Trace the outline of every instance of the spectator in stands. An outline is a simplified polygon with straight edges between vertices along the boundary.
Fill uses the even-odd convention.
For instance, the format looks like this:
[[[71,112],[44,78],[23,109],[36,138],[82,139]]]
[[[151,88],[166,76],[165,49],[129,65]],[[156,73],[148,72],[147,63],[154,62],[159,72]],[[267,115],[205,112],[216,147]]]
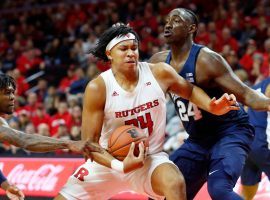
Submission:
[[[249,39],[247,44],[246,45],[246,49],[244,54],[240,60],[239,63],[240,61],[241,66],[245,69],[248,74],[248,78],[253,84],[257,77],[257,73],[255,73],[255,68],[261,67],[257,65],[261,65],[263,63],[259,63],[259,52],[257,49],[257,45],[254,39]]]
[[[52,115],[56,112],[56,108],[55,106],[57,99],[57,91],[55,87],[55,86],[52,85],[48,87],[48,90],[47,95],[44,100],[45,109],[48,114]]]
[[[26,127],[30,122],[30,115],[29,111],[28,111],[24,109],[23,109],[18,112],[18,117],[19,129],[17,130],[20,130],[25,131]]]
[[[67,76],[63,77],[60,82],[58,89],[61,92],[68,92],[70,86],[74,81],[78,79],[77,75],[75,73],[75,65],[70,65],[67,71]]]
[[[89,80],[85,75],[84,69],[80,67],[77,67],[76,72],[75,70],[76,75],[78,78],[78,79],[72,82],[69,88],[69,93],[73,95],[76,95],[80,93],[81,94],[83,93],[86,86]]]
[[[207,46],[209,44],[210,40],[209,32],[207,31],[206,26],[204,22],[200,22],[198,25],[198,31],[195,41],[196,42],[203,45]]]
[[[64,140],[70,139],[70,135],[66,124],[64,123],[66,122],[61,122],[58,127],[56,134],[53,135],[53,137],[61,139],[66,139]]]
[[[50,136],[50,132],[49,125],[45,123],[42,123],[38,125],[37,130],[37,134],[44,136]]]
[[[21,110],[25,110],[29,113],[30,117],[32,117],[34,112],[35,112],[36,108],[37,108],[38,102],[37,94],[33,92],[29,92],[27,95],[27,101],[26,105],[22,107],[22,108],[15,112],[19,112]]]
[[[12,70],[16,67],[15,54],[14,52],[10,47],[6,52],[4,56],[3,57],[1,71],[5,73],[8,71]],[[0,50],[1,48],[1,40],[0,42]]]
[[[4,56],[9,47],[9,43],[6,37],[6,34],[4,32],[0,32],[0,57]]]
[[[46,79],[42,78],[40,78],[39,80],[38,78],[37,84],[34,90],[31,90],[37,94],[37,100],[38,102],[42,102],[45,98],[47,94],[48,88],[48,83]]]
[[[36,49],[32,48],[22,53],[18,58],[16,62],[17,63],[17,67],[21,73],[22,74],[28,76],[32,74],[38,70],[42,70],[45,68],[45,64],[43,60],[41,58],[41,51],[38,49]]]
[[[244,19],[244,26],[242,30],[242,34],[240,40],[238,41],[242,44],[246,44],[247,43],[249,39],[254,38],[255,38],[256,34],[256,29],[253,24],[252,21],[251,17],[250,16],[246,16]]]
[[[222,46],[227,45],[229,45],[233,51],[237,52],[239,48],[238,41],[233,37],[232,37],[230,28],[228,27],[224,27],[222,30],[220,41]],[[219,52],[221,51],[220,49]]]
[[[47,114],[43,104],[41,103],[40,102],[37,106],[36,110],[34,111],[32,116],[31,117],[31,121],[36,129],[38,128],[40,124],[47,124],[49,127],[51,120],[51,116],[48,114]]]
[[[18,87],[16,92],[18,96],[21,96],[26,97],[28,89],[30,88],[30,86],[27,81],[25,77],[26,76],[23,76],[17,68],[13,69],[12,71],[8,71],[7,74],[11,75],[15,80]]]
[[[72,117],[70,113],[68,111],[68,107],[67,102],[63,101],[61,101],[57,107],[57,112],[56,114],[52,116],[51,121],[50,128],[51,126],[51,136],[54,136],[57,132],[58,128],[60,124],[64,124],[68,127],[70,127],[70,125]]]
[[[270,28],[269,30],[269,36],[264,42],[263,60],[263,62],[260,72],[261,70],[260,77],[259,79],[261,80],[269,76],[270,72],[269,74],[270,60]]]
[[[82,110],[81,106],[77,105],[75,106],[71,109],[71,113],[70,111],[72,117],[70,125],[69,129],[70,128],[74,126],[76,126],[80,127],[81,126],[82,114]]]
[[[226,45],[225,45],[223,49],[224,51],[225,47],[228,47],[227,52],[222,51],[222,56],[224,57],[231,67],[235,74],[239,77],[241,81],[246,82],[248,82],[248,76],[247,72],[243,69],[239,62],[239,60],[235,51],[230,48],[230,46]]]

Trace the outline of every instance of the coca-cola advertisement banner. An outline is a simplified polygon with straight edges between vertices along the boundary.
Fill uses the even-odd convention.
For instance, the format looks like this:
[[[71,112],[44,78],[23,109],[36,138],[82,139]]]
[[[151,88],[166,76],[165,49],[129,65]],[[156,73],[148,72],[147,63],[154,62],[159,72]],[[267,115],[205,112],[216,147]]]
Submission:
[[[59,191],[66,182],[69,176],[74,172],[76,168],[84,162],[84,159],[77,158],[79,159],[51,158],[1,158],[0,168],[8,179],[10,183],[17,185],[23,191],[26,196],[36,196],[53,197],[57,195]],[[0,195],[5,193],[1,190],[0,190]]]
[[[23,191],[26,196],[55,197],[66,182],[69,176],[74,172],[76,168],[84,162],[84,159],[68,158],[1,158],[0,164],[0,168],[6,176],[11,183],[17,185]],[[270,200],[270,183],[267,177],[263,173],[262,180],[259,185],[258,191],[254,199],[255,200]],[[110,199],[118,200],[123,199],[127,200],[129,199],[146,200],[148,197],[131,193],[123,192],[125,193],[118,194]],[[206,183],[194,199],[197,200],[211,200],[211,199],[207,191]],[[241,187],[240,181],[239,179],[234,189],[238,193],[240,193]],[[4,190],[0,190],[0,195],[4,194]]]

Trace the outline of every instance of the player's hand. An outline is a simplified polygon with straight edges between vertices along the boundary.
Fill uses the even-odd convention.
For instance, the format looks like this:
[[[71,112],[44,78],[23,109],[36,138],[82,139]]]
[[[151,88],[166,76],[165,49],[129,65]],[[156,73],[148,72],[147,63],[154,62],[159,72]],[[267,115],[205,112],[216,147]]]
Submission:
[[[92,160],[90,161],[93,161],[93,157],[92,152],[105,153],[106,151],[98,145],[94,143],[89,140],[85,143],[85,145],[83,149],[84,153],[83,153],[85,160],[90,159]]]
[[[24,200],[24,196],[25,197],[23,193],[20,189],[13,185],[9,185],[6,190],[6,194],[9,199],[14,200]]]
[[[210,103],[210,112],[213,114],[217,115],[221,115],[225,114],[230,111],[233,110],[238,110],[240,109],[239,105],[236,100],[236,98],[233,94],[227,95],[229,94],[225,93],[219,99],[213,98],[212,99]]]
[[[102,153],[104,150],[100,147],[98,145],[94,145],[92,142],[88,141],[72,141],[68,143],[68,149],[74,152],[80,153],[84,154],[84,156],[92,158],[91,157],[91,152],[98,152]]]
[[[132,143],[129,150],[128,154],[124,160],[123,159],[124,169],[124,173],[127,173],[136,169],[140,168],[144,165],[144,161],[146,157],[146,151],[144,145],[144,143],[142,142],[139,143],[139,155],[136,157],[134,154],[135,144],[133,141]]]

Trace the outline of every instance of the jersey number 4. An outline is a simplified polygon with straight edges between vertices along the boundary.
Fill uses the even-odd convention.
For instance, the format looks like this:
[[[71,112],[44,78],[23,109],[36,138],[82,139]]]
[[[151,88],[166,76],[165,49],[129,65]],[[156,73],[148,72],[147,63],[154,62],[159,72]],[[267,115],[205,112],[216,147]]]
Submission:
[[[202,118],[202,116],[201,112],[196,105],[190,102],[188,102],[188,105],[184,104],[179,98],[177,99],[176,99],[175,103],[178,108],[179,115],[182,121],[189,121],[189,117],[194,117],[194,120],[198,120]]]
[[[136,118],[129,120],[125,121],[125,125],[133,125],[139,128],[143,129],[147,128],[148,130],[149,135],[151,135],[153,130],[153,126],[154,124],[151,118],[151,114],[146,112],[144,116],[139,116]]]

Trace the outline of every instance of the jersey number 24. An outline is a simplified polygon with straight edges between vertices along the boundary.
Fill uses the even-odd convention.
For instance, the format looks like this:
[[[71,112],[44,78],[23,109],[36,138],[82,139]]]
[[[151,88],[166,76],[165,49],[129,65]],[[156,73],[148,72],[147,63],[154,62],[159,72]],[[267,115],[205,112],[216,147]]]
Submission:
[[[187,105],[178,98],[175,101],[175,103],[178,109],[179,115],[182,121],[189,121],[189,117],[194,117],[194,120],[198,120],[202,118],[202,116],[201,112],[196,105],[190,102],[189,101]]]

